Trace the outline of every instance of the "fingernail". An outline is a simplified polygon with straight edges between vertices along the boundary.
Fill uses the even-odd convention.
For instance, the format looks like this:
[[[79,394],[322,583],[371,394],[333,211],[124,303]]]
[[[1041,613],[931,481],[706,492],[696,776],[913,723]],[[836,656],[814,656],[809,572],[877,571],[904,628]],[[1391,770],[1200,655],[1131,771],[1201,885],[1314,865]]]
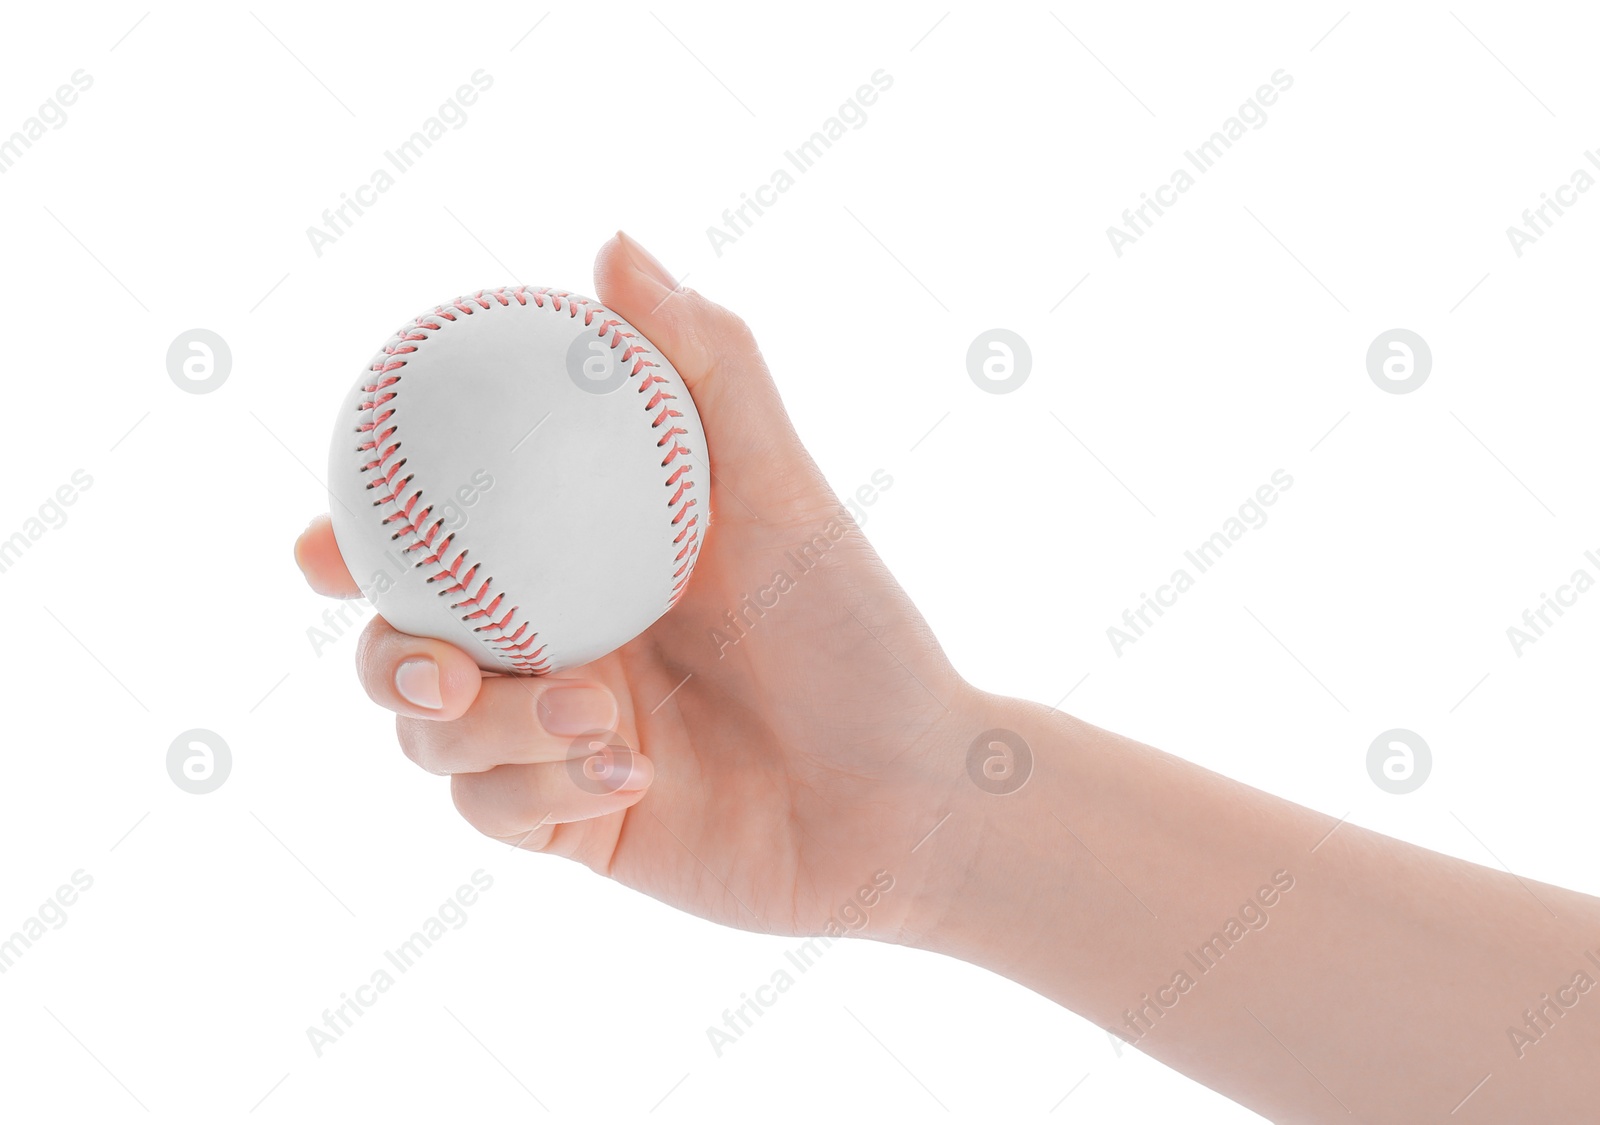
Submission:
[[[618,230],[617,237],[621,246],[636,270],[650,277],[669,289],[677,288],[678,282],[657,258],[626,233]]]
[[[616,788],[616,792],[637,792],[649,786],[655,775],[644,755],[635,753],[627,755],[627,775]]]
[[[395,686],[401,696],[414,705],[425,709],[436,710],[442,707],[439,672],[437,665],[431,659],[421,658],[402,662],[395,674]]]
[[[609,690],[598,686],[581,685],[554,687],[544,692],[537,701],[536,710],[541,724],[549,734],[568,736],[603,730],[611,730],[617,719],[617,706],[615,698]]]

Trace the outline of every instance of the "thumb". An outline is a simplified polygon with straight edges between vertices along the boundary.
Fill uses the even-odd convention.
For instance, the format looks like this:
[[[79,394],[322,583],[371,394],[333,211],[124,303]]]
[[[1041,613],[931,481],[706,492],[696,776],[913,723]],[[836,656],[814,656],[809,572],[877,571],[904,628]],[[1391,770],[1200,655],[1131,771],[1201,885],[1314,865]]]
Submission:
[[[718,474],[737,479],[769,471],[792,471],[809,462],[783,406],[775,384],[748,326],[736,315],[677,282],[659,261],[637,242],[620,231],[600,248],[595,267],[596,295],[661,350],[683,378],[695,401]]]

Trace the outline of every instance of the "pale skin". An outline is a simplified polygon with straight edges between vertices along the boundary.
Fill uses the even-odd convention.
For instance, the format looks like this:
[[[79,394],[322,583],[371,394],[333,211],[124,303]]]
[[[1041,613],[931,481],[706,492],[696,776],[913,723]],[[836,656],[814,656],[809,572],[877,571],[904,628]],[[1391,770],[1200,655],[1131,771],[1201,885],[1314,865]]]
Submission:
[[[735,315],[682,287],[635,241],[619,234],[599,251],[595,292],[667,354],[692,390],[710,446],[712,519],[687,596],[645,633],[602,660],[540,679],[485,676],[463,650],[371,621],[358,648],[359,677],[372,700],[396,713],[400,747],[421,768],[450,776],[455,807],[480,833],[570,859],[681,909],[730,926],[779,934],[821,934],[853,901],[852,933],[956,956],[1015,980],[1129,1040],[1139,1049],[1276,1122],[1579,1121],[1595,1113],[1600,1082],[1600,899],[1413,847],[1272,796],[1046,707],[977,690],[954,671],[919,612],[842,509],[794,430],[751,333]],[[969,746],[996,727],[1022,737],[1034,757],[1030,776],[1014,793],[987,793],[968,773]],[[294,552],[313,589],[336,598],[359,596],[324,515],[301,535]],[[831,532],[844,532],[772,610],[755,615],[745,598],[770,584],[787,551]],[[569,766],[576,735],[614,730],[632,751],[608,757],[599,784]],[[1186,957],[1239,918],[1232,945],[1206,972]],[[892,875],[891,891],[861,896],[880,871]],[[725,623],[730,610],[751,622],[738,637]]]

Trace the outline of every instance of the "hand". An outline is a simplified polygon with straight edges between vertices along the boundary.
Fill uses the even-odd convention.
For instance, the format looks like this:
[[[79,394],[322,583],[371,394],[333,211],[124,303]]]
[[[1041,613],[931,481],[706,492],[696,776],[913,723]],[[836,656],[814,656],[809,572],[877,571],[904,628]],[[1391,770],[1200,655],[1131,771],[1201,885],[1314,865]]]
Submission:
[[[939,819],[951,788],[963,782],[966,743],[979,729],[980,696],[954,672],[920,615],[869,545],[798,439],[751,333],[737,317],[676,282],[642,247],[621,233],[602,248],[594,270],[598,298],[643,332],[673,362],[694,395],[710,448],[712,515],[688,592],[666,616],[615,654],[543,679],[484,675],[469,655],[447,643],[398,633],[379,617],[371,621],[358,647],[359,674],[371,699],[396,712],[400,746],[422,768],[450,776],[456,808],[480,832],[524,848],[566,856],[672,905],[725,924],[771,933],[817,933],[883,869],[890,874]],[[337,597],[359,596],[324,515],[296,543],[296,556],[314,589]],[[904,880],[870,910],[869,934],[892,939],[915,905],[916,888]],[[600,776],[586,776],[572,756],[576,735],[599,728],[615,731],[631,751],[596,760]]]

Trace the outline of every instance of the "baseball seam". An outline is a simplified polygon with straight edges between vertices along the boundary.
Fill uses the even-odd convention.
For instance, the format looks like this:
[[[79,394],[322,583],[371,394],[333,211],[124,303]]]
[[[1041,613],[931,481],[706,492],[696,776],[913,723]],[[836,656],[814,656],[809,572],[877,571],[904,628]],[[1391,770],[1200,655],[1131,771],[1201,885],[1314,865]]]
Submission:
[[[599,339],[610,336],[610,349],[624,348],[618,362],[630,366],[636,394],[651,392],[643,407],[653,430],[664,430],[656,445],[663,453],[664,486],[672,492],[665,504],[671,512],[670,526],[676,528],[673,584],[666,609],[670,609],[686,589],[698,553],[700,514],[696,509],[693,452],[679,440],[689,432],[674,421],[684,416],[674,407],[670,381],[650,369],[659,367],[650,348],[607,309],[586,297],[547,287],[522,286],[478,291],[421,314],[396,331],[374,359],[355,412],[363,417],[355,432],[364,437],[356,452],[370,456],[358,471],[367,477],[366,489],[380,492],[372,506],[395,505],[380,523],[395,526],[390,540],[401,543],[401,556],[423,552],[412,568],[439,567],[427,583],[446,583],[437,592],[440,597],[461,596],[449,606],[505,667],[528,675],[549,672],[549,660],[535,630],[516,604],[506,609],[507,593],[493,589],[494,577],[481,561],[468,561],[469,549],[455,547],[455,531],[440,536],[445,518],[433,516],[433,505],[423,505],[423,489],[414,486],[416,472],[402,474],[406,465],[396,412],[405,360],[447,322],[513,303],[524,308],[528,303],[576,318],[582,311],[584,328],[594,328]]]

